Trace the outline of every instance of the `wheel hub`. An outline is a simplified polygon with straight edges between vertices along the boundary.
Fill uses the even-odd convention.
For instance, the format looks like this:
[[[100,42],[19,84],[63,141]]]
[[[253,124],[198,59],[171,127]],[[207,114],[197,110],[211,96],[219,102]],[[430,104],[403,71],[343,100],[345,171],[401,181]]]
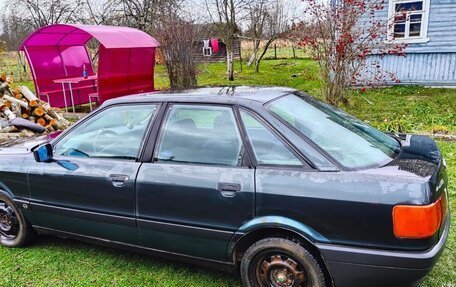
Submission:
[[[13,209],[8,205],[4,202],[0,201],[0,235],[2,238],[13,239],[17,237],[19,230],[19,222]]]
[[[283,282],[287,281],[287,277],[288,277],[286,273],[287,273],[286,269],[285,272],[280,272],[276,274],[276,281],[278,281],[280,283],[285,283]]]
[[[276,287],[297,287],[306,286],[304,271],[302,267],[293,259],[287,256],[275,254],[271,256],[267,257],[260,263],[259,270],[259,278],[262,284],[261,286]]]
[[[277,268],[270,271],[271,280],[275,285],[276,286],[284,287],[285,286],[293,286],[294,280],[293,273],[289,270],[286,268],[280,269],[282,268]]]
[[[3,231],[7,231],[11,230],[11,226],[12,224],[11,220],[7,214],[3,214],[1,217],[0,223],[0,227]]]

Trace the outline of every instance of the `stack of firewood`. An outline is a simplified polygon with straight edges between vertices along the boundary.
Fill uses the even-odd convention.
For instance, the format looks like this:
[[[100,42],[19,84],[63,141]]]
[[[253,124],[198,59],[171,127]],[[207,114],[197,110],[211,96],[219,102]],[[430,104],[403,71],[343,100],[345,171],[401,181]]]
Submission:
[[[1,124],[0,133],[23,132],[24,129],[28,129],[29,131],[36,132],[36,129],[27,127],[23,125],[20,127],[14,124],[16,118],[21,118],[44,127],[46,131],[50,132],[58,130],[64,130],[71,124],[57,110],[53,108],[46,102],[36,97],[34,93],[25,86],[12,87],[13,81],[12,77],[4,75],[1,75],[0,80],[0,121],[7,122],[11,124],[9,125]],[[24,132],[30,134],[30,132]]]

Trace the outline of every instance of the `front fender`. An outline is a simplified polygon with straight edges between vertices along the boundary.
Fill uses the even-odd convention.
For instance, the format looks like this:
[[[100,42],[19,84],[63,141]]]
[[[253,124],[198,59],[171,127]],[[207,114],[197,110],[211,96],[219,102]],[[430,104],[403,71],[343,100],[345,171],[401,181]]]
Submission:
[[[261,217],[257,217],[251,220],[240,227],[232,237],[228,246],[227,254],[228,258],[230,258],[235,247],[238,242],[239,242],[246,236],[252,232],[262,229],[266,229],[270,228],[281,229],[293,232],[298,234],[304,239],[312,243],[316,242],[321,243],[331,243],[328,239],[312,228],[300,222],[293,219],[288,218],[281,216],[263,216]]]

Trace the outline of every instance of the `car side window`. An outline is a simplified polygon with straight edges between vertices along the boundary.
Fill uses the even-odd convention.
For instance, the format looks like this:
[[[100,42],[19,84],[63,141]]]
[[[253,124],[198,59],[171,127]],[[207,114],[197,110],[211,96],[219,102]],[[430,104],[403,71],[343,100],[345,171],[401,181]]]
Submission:
[[[258,120],[248,112],[241,110],[240,114],[250,142],[254,152],[257,161],[259,165],[274,165],[297,166],[304,166],[300,159],[295,156],[285,145],[282,141]]]
[[[54,146],[54,154],[58,156],[66,156],[96,158],[111,158],[132,160],[136,160],[139,156],[144,136],[147,130],[150,121],[157,109],[157,105],[139,105],[125,105],[112,107],[100,112],[78,126],[68,134]]]
[[[228,107],[205,105],[189,105],[177,104],[171,106],[164,121],[155,158],[159,162],[172,162],[202,164],[234,166],[241,164],[244,151],[240,135],[236,121],[232,109]]]

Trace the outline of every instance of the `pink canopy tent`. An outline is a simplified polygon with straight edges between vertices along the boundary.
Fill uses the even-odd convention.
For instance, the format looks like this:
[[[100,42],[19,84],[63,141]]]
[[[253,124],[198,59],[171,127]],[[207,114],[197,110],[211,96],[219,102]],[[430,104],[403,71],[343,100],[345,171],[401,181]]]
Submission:
[[[64,99],[64,91],[67,97],[71,96],[67,88],[72,91],[74,104],[89,103],[89,95],[97,97],[100,103],[108,99],[124,95],[150,91],[154,91],[154,79],[155,51],[159,44],[153,37],[141,31],[126,27],[83,25],[56,24],[44,27],[29,35],[18,49],[24,52],[29,63],[34,81],[36,90],[40,97],[46,96],[54,107],[64,107],[66,103],[70,103],[69,98]],[[86,44],[92,37],[99,41],[98,70],[96,74]],[[70,78],[80,78],[67,86],[55,81],[59,79],[68,80]],[[84,64],[89,77],[85,81],[82,77]]]

